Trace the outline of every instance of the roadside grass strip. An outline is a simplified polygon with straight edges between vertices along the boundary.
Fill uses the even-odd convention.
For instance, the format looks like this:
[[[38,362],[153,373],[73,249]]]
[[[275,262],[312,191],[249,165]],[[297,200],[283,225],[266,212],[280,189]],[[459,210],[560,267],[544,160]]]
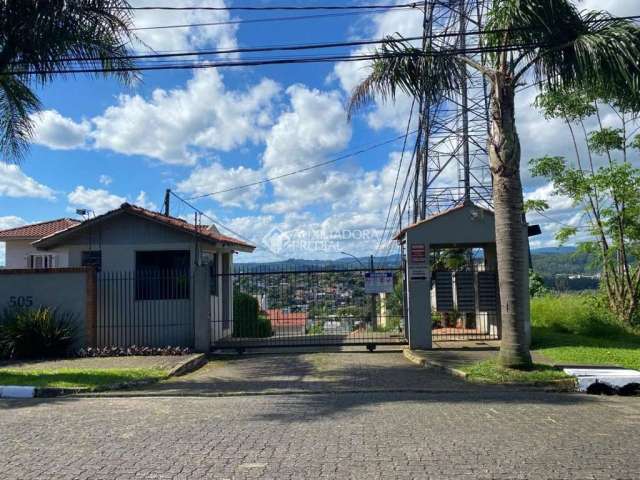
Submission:
[[[79,388],[94,389],[111,385],[150,380],[161,380],[168,377],[168,371],[161,369],[135,368],[125,369],[89,369],[63,368],[61,369],[32,370],[0,369],[0,386],[28,386],[42,388]]]
[[[499,365],[497,359],[491,359],[476,363],[459,367],[460,370],[466,373],[466,379],[472,381],[481,383],[502,384],[542,384],[555,382],[572,378],[564,372],[548,365],[534,364],[532,370],[520,370],[505,368]]]

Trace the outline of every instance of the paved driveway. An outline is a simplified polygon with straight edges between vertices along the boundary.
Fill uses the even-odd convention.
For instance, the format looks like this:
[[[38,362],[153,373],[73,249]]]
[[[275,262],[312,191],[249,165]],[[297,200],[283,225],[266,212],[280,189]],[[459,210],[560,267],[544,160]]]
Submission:
[[[371,353],[357,352],[315,353],[233,356],[215,359],[196,372],[139,390],[134,394],[154,396],[180,395],[184,396],[199,395],[277,394],[289,393],[354,392],[382,391],[386,392],[415,391],[471,391],[475,388],[467,383],[434,370],[418,367],[405,360],[400,351]],[[130,391],[123,395],[131,395]]]
[[[233,390],[271,391],[274,386],[282,392],[296,386],[295,376],[313,387],[293,394],[216,397],[198,396],[159,396],[127,398],[100,397],[0,402],[0,477],[4,479],[120,479],[143,478],[190,479],[242,479],[249,478],[294,479],[460,478],[479,479],[547,478],[551,479],[640,478],[640,456],[636,453],[640,425],[640,400],[636,398],[603,398],[472,386],[401,362],[392,355],[369,363],[377,354],[343,358],[356,367],[357,372],[346,376],[330,359],[323,363],[311,356],[287,358],[299,367],[298,374],[279,366],[282,360],[246,358],[228,367],[210,366],[215,375],[199,372],[209,380],[184,379],[204,391],[206,384],[235,385]],[[417,383],[442,381],[445,387],[416,390],[396,388],[402,379]],[[346,384],[393,387],[389,392],[334,388]],[[263,372],[266,379],[238,380],[237,375]],[[171,395],[178,385],[166,391]]]

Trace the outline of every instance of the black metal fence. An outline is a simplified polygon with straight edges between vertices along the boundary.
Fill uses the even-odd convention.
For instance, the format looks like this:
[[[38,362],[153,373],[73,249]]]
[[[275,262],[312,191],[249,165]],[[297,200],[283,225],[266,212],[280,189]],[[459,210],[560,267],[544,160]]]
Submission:
[[[279,269],[269,266],[236,265],[234,273],[220,275],[220,283],[232,282],[232,307],[226,311],[222,308],[214,308],[212,312],[212,331],[216,332],[214,346],[220,348],[242,348],[246,347],[360,345],[406,344],[401,273],[397,267],[377,270],[394,273],[395,287],[392,292],[380,295],[365,293],[365,274],[371,270],[362,268],[327,269],[314,266],[300,267],[295,270]]]
[[[150,270],[131,272],[100,272],[97,277],[97,338],[98,346],[110,346],[127,347],[135,345],[139,346],[158,347],[172,346],[193,347],[194,341],[193,274],[187,270]]]
[[[431,296],[433,329],[432,334],[434,342],[440,342],[466,340],[499,340],[501,334],[499,310],[499,301],[497,275],[496,271],[437,271],[433,273]]]

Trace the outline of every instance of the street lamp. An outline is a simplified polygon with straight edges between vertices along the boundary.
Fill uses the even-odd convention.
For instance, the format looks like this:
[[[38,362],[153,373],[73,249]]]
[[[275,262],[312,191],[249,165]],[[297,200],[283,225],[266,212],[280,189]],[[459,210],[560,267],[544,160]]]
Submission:
[[[373,329],[377,328],[376,327],[377,321],[377,309],[376,304],[377,294],[373,293],[371,295],[371,324]],[[342,254],[354,258],[366,271],[366,267],[356,256],[346,252],[339,252]],[[370,264],[369,271],[371,276],[373,277],[374,271],[374,258],[372,254],[370,257]]]
[[[365,270],[366,268],[366,267],[355,255],[345,252],[339,252],[343,255],[345,255],[354,258]]]

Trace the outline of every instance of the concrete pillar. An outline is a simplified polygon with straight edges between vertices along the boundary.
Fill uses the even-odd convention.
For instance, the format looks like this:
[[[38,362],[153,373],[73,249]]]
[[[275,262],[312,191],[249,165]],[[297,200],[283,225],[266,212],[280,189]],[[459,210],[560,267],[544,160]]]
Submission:
[[[209,281],[210,283],[208,268],[203,266],[194,266],[193,283],[194,281],[193,291],[194,299],[193,297],[194,306],[193,310],[194,316],[194,348],[197,352],[208,353],[211,347],[210,288]]]
[[[501,312],[500,314],[501,305],[499,293],[499,287],[497,283],[496,288],[496,312],[487,314],[489,326],[488,333],[501,339]],[[495,272],[497,278],[498,273],[497,252],[495,242],[484,246],[485,271]]]
[[[95,268],[91,267],[86,269],[86,300],[85,323],[85,337],[83,347],[97,347],[97,273]]]
[[[429,262],[430,256],[430,246],[423,240],[414,239],[411,232],[407,232],[407,259],[406,268],[407,288],[406,297],[408,305],[408,337],[410,349],[432,349],[432,325],[430,300],[431,270]]]
[[[527,260],[527,268],[525,268],[521,275],[521,286],[522,290],[521,295],[526,299],[524,311],[524,331],[526,339],[526,345],[531,346],[531,328],[530,305],[529,280],[529,264]],[[528,233],[528,224],[525,223],[523,227],[525,231],[525,235],[526,241],[524,242],[524,246],[522,254],[526,259],[530,259],[530,249]]]

